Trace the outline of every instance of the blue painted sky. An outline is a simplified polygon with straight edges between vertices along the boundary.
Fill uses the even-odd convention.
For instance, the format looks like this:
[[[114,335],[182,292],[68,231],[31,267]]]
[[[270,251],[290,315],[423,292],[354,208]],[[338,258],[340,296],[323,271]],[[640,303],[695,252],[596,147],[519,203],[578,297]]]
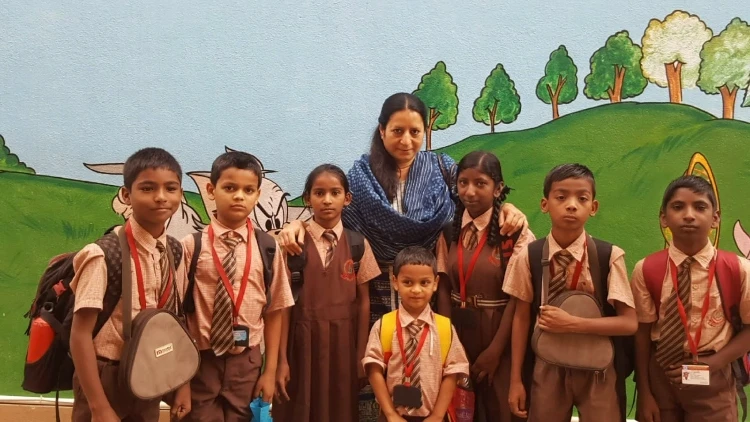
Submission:
[[[82,166],[82,162],[117,162],[142,146],[163,146],[174,153],[187,171],[206,170],[225,145],[257,154],[267,167],[278,171],[273,177],[286,190],[297,196],[308,171],[321,162],[334,162],[348,169],[354,159],[367,150],[382,100],[393,92],[415,90],[422,75],[443,59],[458,86],[460,104],[457,124],[433,136],[435,148],[490,129],[472,120],[471,108],[491,68],[501,62],[517,85],[523,106],[518,121],[497,130],[519,130],[549,121],[552,109],[535,97],[535,87],[551,51],[564,43],[579,68],[579,86],[582,90],[590,56],[615,32],[627,29],[638,44],[649,21],[682,9],[698,15],[718,34],[734,16],[750,19],[747,1],[573,1],[459,2],[447,1],[419,2],[379,1],[314,4],[310,2],[223,2],[133,1],[125,2],[30,2],[7,0],[0,5],[0,130],[12,151],[39,173],[118,184],[118,177],[96,175]],[[720,115],[722,99],[694,90],[684,91],[684,102]],[[562,115],[604,103],[587,100],[581,93],[573,104],[560,106]],[[650,85],[637,101],[667,101],[667,90]],[[750,121],[750,109],[737,108],[736,118]],[[185,188],[195,190],[193,183],[186,179]]]

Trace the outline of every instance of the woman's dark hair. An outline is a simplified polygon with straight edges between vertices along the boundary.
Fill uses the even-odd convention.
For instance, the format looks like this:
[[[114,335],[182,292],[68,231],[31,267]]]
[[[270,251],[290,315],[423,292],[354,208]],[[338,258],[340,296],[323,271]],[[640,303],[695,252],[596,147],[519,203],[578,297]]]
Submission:
[[[457,179],[461,172],[466,169],[474,169],[486,175],[492,179],[496,185],[504,182],[500,160],[493,153],[485,151],[473,151],[464,156],[457,165]],[[499,221],[498,221],[502,205],[511,189],[505,184],[499,195],[493,202],[493,211],[489,225],[487,243],[493,247],[500,245]],[[465,208],[462,202],[458,201],[453,223],[453,241],[460,242],[462,219]]]
[[[344,193],[350,193],[349,184],[346,175],[341,168],[333,164],[321,164],[311,171],[306,180],[303,192],[303,200],[309,200],[314,182],[322,173],[328,173],[338,178],[344,189]]]
[[[384,190],[389,201],[393,201],[396,195],[399,181],[398,174],[398,168],[395,159],[386,151],[380,132],[380,128],[385,129],[392,115],[398,111],[409,110],[420,113],[426,129],[428,124],[427,121],[427,109],[425,105],[419,98],[412,94],[406,93],[396,93],[387,98],[383,103],[378,120],[379,125],[375,129],[372,138],[370,150],[370,168],[377,180]]]

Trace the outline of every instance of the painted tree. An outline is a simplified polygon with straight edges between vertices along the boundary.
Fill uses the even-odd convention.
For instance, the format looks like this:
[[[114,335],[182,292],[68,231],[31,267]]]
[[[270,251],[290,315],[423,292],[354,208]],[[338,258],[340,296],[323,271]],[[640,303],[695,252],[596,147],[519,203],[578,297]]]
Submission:
[[[432,131],[445,129],[457,122],[458,106],[457,86],[453,81],[452,76],[447,72],[445,62],[439,61],[431,71],[421,77],[421,81],[417,89],[413,94],[420,98],[425,104],[428,109],[428,126],[426,129],[426,149],[431,150],[431,141]]]
[[[2,135],[0,135],[0,172],[6,171],[13,172],[35,174],[35,171],[19,160],[18,156],[10,152],[9,148],[6,146],[5,141]]]
[[[747,87],[750,82],[750,25],[739,18],[734,18],[723,31],[705,43],[700,53],[700,74],[697,84],[702,91],[708,94],[721,94],[723,106],[723,118],[733,120],[737,94],[739,90]]]
[[[521,110],[521,106],[520,97],[516,90],[515,85],[505,70],[502,64],[497,64],[485,81],[485,85],[481,92],[479,97],[475,100],[473,110],[473,117],[475,121],[489,125],[492,133],[495,133],[495,125],[502,123],[511,123],[516,120]]]
[[[536,94],[539,99],[545,103],[552,105],[553,119],[557,119],[559,115],[558,105],[570,103],[576,98],[578,93],[577,80],[577,68],[569,55],[566,46],[562,45],[550,54],[550,58],[545,67],[545,74],[539,81],[536,88]]]
[[[643,55],[641,61],[643,75],[651,82],[661,87],[668,87],[670,102],[675,103],[682,103],[682,88],[695,88],[699,74],[700,58],[699,54],[704,43],[712,37],[712,32],[699,17],[677,9],[663,20],[652,19],[645,31],[641,42]]]
[[[635,97],[643,92],[648,83],[641,70],[640,64],[642,53],[640,46],[633,42],[627,31],[621,31],[607,38],[605,46],[597,50],[590,59],[590,72],[585,78],[585,86],[583,92],[586,97],[597,100],[609,99],[611,103],[619,103],[622,99]]]

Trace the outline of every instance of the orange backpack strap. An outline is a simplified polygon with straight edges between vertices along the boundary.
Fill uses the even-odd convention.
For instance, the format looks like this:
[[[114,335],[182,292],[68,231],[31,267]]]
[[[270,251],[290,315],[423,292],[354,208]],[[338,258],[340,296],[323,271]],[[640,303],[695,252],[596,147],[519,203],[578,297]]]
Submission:
[[[661,302],[661,295],[664,279],[666,275],[669,257],[668,252],[668,248],[647,256],[644,260],[642,269],[645,285],[652,299],[655,306],[657,316],[658,316]]]

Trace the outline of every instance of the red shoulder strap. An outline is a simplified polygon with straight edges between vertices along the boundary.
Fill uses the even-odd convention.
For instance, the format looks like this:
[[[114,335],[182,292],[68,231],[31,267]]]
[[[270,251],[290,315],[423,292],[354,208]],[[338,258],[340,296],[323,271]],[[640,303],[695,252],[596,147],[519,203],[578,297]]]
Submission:
[[[741,285],[739,263],[737,255],[727,251],[717,250],[716,275],[717,282],[721,296],[722,305],[725,316],[725,318],[732,323],[734,314],[738,314],[741,295]]]
[[[642,270],[646,287],[650,294],[654,303],[657,315],[659,314],[661,299],[661,293],[665,276],[667,271],[668,261],[668,249],[665,249],[647,256],[644,260]]]

